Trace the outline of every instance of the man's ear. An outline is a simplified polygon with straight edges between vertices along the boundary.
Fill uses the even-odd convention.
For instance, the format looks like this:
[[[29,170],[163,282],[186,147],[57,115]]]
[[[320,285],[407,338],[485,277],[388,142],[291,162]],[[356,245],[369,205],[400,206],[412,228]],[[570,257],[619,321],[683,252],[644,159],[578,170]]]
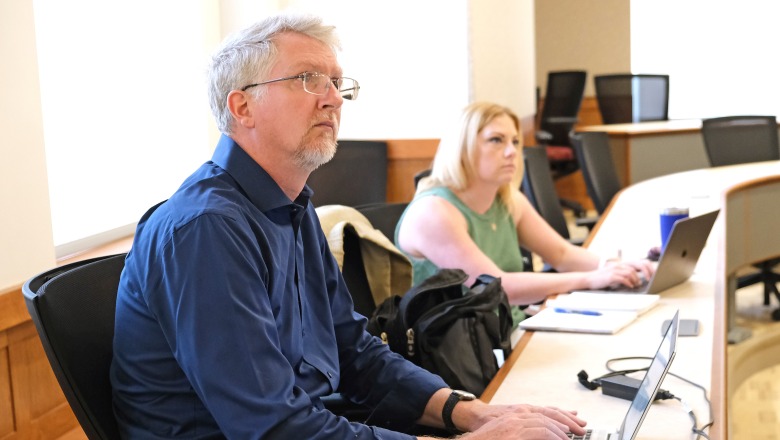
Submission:
[[[246,92],[234,90],[229,93],[227,100],[227,105],[236,123],[246,128],[250,128],[254,127],[254,119],[252,109]]]

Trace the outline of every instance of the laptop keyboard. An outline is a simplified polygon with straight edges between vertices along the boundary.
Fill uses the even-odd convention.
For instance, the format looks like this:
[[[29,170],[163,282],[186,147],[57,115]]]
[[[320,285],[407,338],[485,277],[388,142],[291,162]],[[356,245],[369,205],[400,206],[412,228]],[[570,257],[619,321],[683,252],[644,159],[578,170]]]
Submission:
[[[581,436],[575,435],[572,433],[568,433],[568,437],[573,440],[589,440],[591,437],[592,431],[587,429],[585,434]]]
[[[634,287],[629,287],[624,285],[610,286],[603,289],[606,291],[614,291],[622,293],[641,293],[645,291],[649,285],[649,281],[644,277],[640,277],[641,282],[638,286]]]

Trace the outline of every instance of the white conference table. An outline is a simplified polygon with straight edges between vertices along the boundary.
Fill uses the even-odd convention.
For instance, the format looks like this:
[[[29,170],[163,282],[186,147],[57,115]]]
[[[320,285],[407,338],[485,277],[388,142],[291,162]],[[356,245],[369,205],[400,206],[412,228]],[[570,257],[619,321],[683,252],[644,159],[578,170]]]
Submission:
[[[660,344],[662,322],[679,309],[681,318],[691,318],[700,320],[701,333],[695,337],[679,337],[678,352],[670,371],[710,390],[713,361],[713,319],[720,236],[717,232],[723,219],[719,216],[692,277],[686,282],[662,292],[660,304],[615,335],[601,335],[547,332],[525,332],[512,355],[483,395],[483,399],[492,404],[528,403],[574,409],[593,427],[619,427],[630,401],[602,395],[601,390],[589,391],[578,382],[577,373],[585,369],[591,380],[608,372],[604,362],[611,359],[633,356],[652,356]],[[780,161],[688,171],[651,179],[625,188],[614,201],[607,214],[593,232],[588,247],[596,253],[608,256],[622,252],[623,259],[643,257],[650,248],[660,244],[659,211],[670,206],[687,206],[692,216],[718,209],[723,191],[730,187],[761,176],[780,175]],[[654,403],[640,431],[638,439],[690,439],[693,422],[688,413],[688,407],[693,409],[699,428],[711,418],[702,390],[670,375],[661,386],[683,400],[684,405],[675,399]],[[614,363],[617,369],[629,368],[645,361]],[[725,389],[714,392],[717,399],[725,399]],[[720,425],[717,432],[726,432]]]

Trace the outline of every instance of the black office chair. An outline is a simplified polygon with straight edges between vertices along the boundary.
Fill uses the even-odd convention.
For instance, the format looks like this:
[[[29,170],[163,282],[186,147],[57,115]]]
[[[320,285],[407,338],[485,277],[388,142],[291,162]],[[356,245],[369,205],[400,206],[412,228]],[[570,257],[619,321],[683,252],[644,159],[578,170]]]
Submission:
[[[625,123],[668,120],[669,86],[670,76],[663,74],[611,74],[609,75],[598,75],[594,77],[596,96],[599,108],[604,124]]]
[[[352,224],[344,226],[344,241],[343,248],[344,254],[342,266],[342,275],[352,298],[355,310],[364,316],[370,317],[376,308],[376,304],[372,295],[361,253],[360,244],[360,240]]]
[[[778,139],[778,123],[775,116],[731,116],[706,119],[702,120],[702,134],[709,162],[713,166],[722,166],[780,159],[780,143]],[[742,276],[737,279],[737,289],[759,283],[764,283],[764,305],[768,306],[772,295],[780,301],[780,292],[776,284],[780,282],[780,273],[773,271],[780,263],[780,258],[775,258],[753,265],[758,269],[757,273]],[[773,312],[772,316],[774,320],[780,320],[780,308]]]
[[[398,203],[380,203],[361,205],[355,208],[364,215],[371,223],[373,227],[381,231],[391,242],[395,243],[395,233],[396,227],[404,211],[409,203],[402,202]]]
[[[355,207],[363,204],[385,202],[387,195],[387,170],[388,166],[387,143],[383,141],[339,140],[336,153],[332,160],[312,172],[307,182],[314,192],[311,202],[316,206],[336,204]]]
[[[608,134],[604,132],[584,132],[572,134],[572,141],[582,172],[588,194],[591,199],[598,214],[602,215],[616,194],[621,190],[621,184],[617,174],[613,158]]]
[[[559,179],[575,172],[580,169],[569,138],[570,134],[578,120],[578,116],[584,92],[587,75],[585,71],[554,71],[548,73],[546,88],[542,108],[539,115],[535,137],[538,145],[545,147],[553,179]],[[561,205],[573,210],[576,216],[581,217],[585,215],[585,211],[580,204],[572,200],[560,199]],[[541,97],[537,97],[537,101],[542,101]]]
[[[560,235],[574,244],[581,245],[584,240],[571,237],[563,210],[560,205],[551,174],[549,172],[549,166],[545,149],[540,147],[523,147],[525,170],[522,185],[522,190],[532,205],[547,222]],[[595,219],[576,219],[576,225],[591,228],[595,223]]]
[[[118,439],[119,435],[112,404],[112,394],[109,373],[112,356],[116,296],[120,275],[124,265],[125,253],[78,262],[44,272],[27,281],[22,289],[26,304],[50,364],[62,390],[79,423],[89,439]]]
[[[780,149],[778,139],[778,123],[775,116],[728,116],[702,120],[702,134],[710,166],[722,166],[780,159]]]

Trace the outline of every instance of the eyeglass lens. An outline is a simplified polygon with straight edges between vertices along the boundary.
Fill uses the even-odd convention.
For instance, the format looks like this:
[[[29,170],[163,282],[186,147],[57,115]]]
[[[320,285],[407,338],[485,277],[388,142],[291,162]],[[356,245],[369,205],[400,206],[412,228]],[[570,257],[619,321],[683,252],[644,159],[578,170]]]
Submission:
[[[303,77],[303,85],[305,90],[310,93],[318,95],[326,94],[332,84],[337,86],[342,98],[349,100],[356,100],[359,87],[356,81],[350,78],[343,77],[335,80],[326,75],[317,73],[306,73]]]

